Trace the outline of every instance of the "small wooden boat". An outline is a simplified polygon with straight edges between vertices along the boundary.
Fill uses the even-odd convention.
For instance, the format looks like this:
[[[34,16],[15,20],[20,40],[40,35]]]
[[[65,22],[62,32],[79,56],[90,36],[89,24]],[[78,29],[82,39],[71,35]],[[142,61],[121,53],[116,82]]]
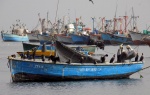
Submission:
[[[35,47],[38,47],[39,45],[40,44],[30,43],[22,42],[24,52],[25,51],[30,50]]]
[[[74,49],[75,49],[80,46],[81,47],[85,50],[87,51],[91,54],[93,54],[95,52],[96,46],[97,45],[87,45],[89,46],[85,45],[66,45],[68,46]],[[43,46],[38,44],[32,43],[28,43],[24,42],[22,43],[23,47],[24,52],[25,51],[30,50],[35,47],[39,47]],[[46,45],[48,51],[50,49],[51,45],[52,45],[53,48],[56,46],[51,44],[47,44],[49,45]]]
[[[97,79],[116,79],[129,78],[129,76],[137,72],[142,69],[143,65],[143,62],[119,63],[109,64],[111,63],[106,64],[106,63],[101,64],[87,63],[70,63],[72,64],[64,63],[54,63],[47,61],[38,60],[34,61],[29,60],[25,60],[14,58],[9,58],[9,64],[11,73],[12,81],[15,82],[19,82],[24,81],[22,82],[29,81],[55,81],[74,80],[78,80]]]
[[[12,81],[14,82],[37,81],[44,81],[42,82],[49,81],[57,81],[80,80],[99,79],[116,79],[129,78],[129,76],[143,69],[143,61],[133,62],[129,61],[125,62],[126,61],[119,63],[111,63],[107,62],[101,63],[97,61],[99,60],[94,58],[93,58],[90,56],[83,55],[83,54],[61,43],[56,41],[56,51],[60,56],[51,58],[51,60],[45,59],[34,59],[36,60],[22,59],[14,56],[10,56],[8,57],[9,65],[11,73]],[[69,57],[70,61],[69,60],[65,62],[61,61],[61,57],[67,59],[68,59]],[[80,58],[81,60],[80,56],[85,57],[85,59],[81,61]],[[60,58],[57,62],[58,57]],[[95,63],[95,59],[97,62],[98,63]],[[62,46],[61,48],[58,46]],[[67,50],[69,51],[64,51]]]
[[[35,51],[35,56],[37,57],[41,57],[43,55],[47,57],[51,56],[49,55],[55,56],[55,46],[53,45],[47,45],[43,44],[45,45],[40,45],[28,43],[23,43],[24,52],[16,52],[21,56],[23,54],[27,55],[26,54],[32,55]]]
[[[43,50],[36,50],[35,55],[37,57],[41,57],[43,54],[45,57],[49,57],[51,55],[55,56],[55,50],[47,50],[44,52],[41,51]],[[23,54],[27,54],[27,51],[23,51],[25,52],[16,52],[20,55]],[[31,50],[29,50],[29,55],[32,55],[33,53],[33,51]]]

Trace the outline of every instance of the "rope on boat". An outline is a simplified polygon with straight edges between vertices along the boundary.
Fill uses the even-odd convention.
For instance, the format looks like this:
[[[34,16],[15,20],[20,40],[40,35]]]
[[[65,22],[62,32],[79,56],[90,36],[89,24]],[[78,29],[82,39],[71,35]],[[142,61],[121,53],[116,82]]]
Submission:
[[[143,77],[140,73],[140,71],[150,68],[150,66],[146,66],[148,67],[143,68],[140,70],[134,73],[138,73],[140,76],[140,78],[144,78]]]
[[[144,68],[140,70],[140,71],[150,68],[150,66],[148,66]]]

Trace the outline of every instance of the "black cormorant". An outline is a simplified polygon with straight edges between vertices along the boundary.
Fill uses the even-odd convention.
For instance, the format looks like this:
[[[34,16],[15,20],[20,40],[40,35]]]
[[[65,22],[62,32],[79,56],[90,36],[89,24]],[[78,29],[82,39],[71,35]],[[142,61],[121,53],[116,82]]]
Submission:
[[[143,61],[144,58],[143,53],[142,54],[139,61]]]
[[[113,62],[115,58],[115,53],[111,59],[110,58],[110,63],[114,63]]]
[[[108,57],[108,54],[105,55],[101,57],[101,63],[104,63],[105,61],[105,57]]]
[[[139,56],[137,52],[135,59],[135,62],[138,61]]]

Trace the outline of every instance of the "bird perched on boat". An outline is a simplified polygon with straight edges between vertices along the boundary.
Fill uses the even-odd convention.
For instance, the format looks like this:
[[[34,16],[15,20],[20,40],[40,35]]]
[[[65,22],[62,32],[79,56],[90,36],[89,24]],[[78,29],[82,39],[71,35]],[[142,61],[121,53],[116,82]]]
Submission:
[[[143,53],[142,54],[139,61],[143,61],[144,58]]]
[[[105,55],[101,57],[101,63],[104,63],[105,61],[105,57],[108,57],[108,54]]]
[[[115,58],[115,53],[111,59],[110,58],[110,63],[114,63],[113,62]]]
[[[104,46],[105,46],[103,41],[97,41],[96,44],[97,48],[98,46],[99,48],[104,50]]]
[[[44,63],[45,60],[45,56],[43,55],[42,54],[41,58]]]
[[[95,41],[94,39],[90,38],[87,44],[88,45],[96,45],[96,47],[100,47],[99,48],[104,50],[105,44],[104,46],[104,41]]]
[[[135,59],[135,62],[138,61],[139,56],[137,52]]]
[[[89,0],[91,2],[93,3],[91,4],[94,4],[93,0]]]
[[[127,58],[125,59],[131,59],[137,56],[138,57],[134,49],[132,49],[130,45],[127,45],[126,47],[128,51],[129,52],[125,52],[127,53]]]
[[[84,59],[84,57],[81,57],[80,59],[80,63],[83,63]]]
[[[94,64],[97,64],[97,62],[98,61],[94,60]]]
[[[59,57],[56,57],[52,55],[50,55],[48,60],[52,60],[52,62],[57,63],[55,62],[60,61]]]
[[[27,54],[27,58],[29,58],[29,51],[28,49],[26,56]]]
[[[72,60],[69,59],[66,63],[70,64],[71,62],[70,61]]]
[[[37,48],[35,46],[32,50],[32,57],[35,62],[35,56]]]
[[[128,45],[125,47],[129,50],[133,50],[130,45]]]
[[[121,56],[123,49],[123,44],[121,44],[118,50],[117,55],[117,62],[121,62]]]
[[[14,54],[12,55],[11,56],[11,57],[16,58],[16,55]]]

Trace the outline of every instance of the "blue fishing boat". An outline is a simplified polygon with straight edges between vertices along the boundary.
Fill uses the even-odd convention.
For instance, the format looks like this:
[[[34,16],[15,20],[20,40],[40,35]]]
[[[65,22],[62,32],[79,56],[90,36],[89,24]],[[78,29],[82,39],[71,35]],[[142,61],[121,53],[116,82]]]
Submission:
[[[133,44],[132,39],[129,37],[127,37],[123,34],[113,33],[109,33],[101,32],[101,38],[104,42],[106,44],[114,44],[112,45],[116,44],[115,45],[123,43],[126,44]]]
[[[35,81],[58,81],[79,80],[98,79],[116,79],[129,78],[129,76],[143,69],[143,61],[139,61],[133,62],[130,61],[118,62],[111,63],[107,62],[102,62],[98,59],[96,59],[91,56],[84,54],[65,45],[57,41],[56,42],[56,53],[58,57],[53,57],[53,60],[51,57],[51,60],[43,59],[34,59],[36,60],[28,59],[21,59],[23,58],[13,56],[13,55],[8,57],[9,65],[10,70],[12,79],[13,82]]]
[[[51,63],[48,61],[42,62],[44,61],[36,61],[17,59],[9,58],[9,63],[11,74],[12,80],[13,82],[28,81],[56,81],[73,80],[77,80],[96,79],[116,79],[129,78],[129,76],[141,70],[143,66],[143,62],[139,62],[123,63],[106,64],[102,63],[104,64],[83,63],[70,63],[72,64],[64,63]]]
[[[4,42],[5,41],[13,41],[17,42],[24,41],[29,41],[27,34],[28,33],[29,33],[28,29],[25,28],[26,25],[25,24],[21,24],[20,20],[16,20],[17,23],[15,25],[14,23],[12,27],[10,27],[11,29],[11,31],[4,32],[4,30],[1,31],[1,36]]]
[[[3,41],[13,41],[17,42],[26,41],[27,42],[28,40],[29,42],[28,37],[27,35],[19,35],[6,33],[1,33],[1,34]]]
[[[74,44],[87,44],[89,42],[90,38],[90,36],[89,35],[85,35],[81,34],[83,35],[74,34],[70,34],[71,37]]]

